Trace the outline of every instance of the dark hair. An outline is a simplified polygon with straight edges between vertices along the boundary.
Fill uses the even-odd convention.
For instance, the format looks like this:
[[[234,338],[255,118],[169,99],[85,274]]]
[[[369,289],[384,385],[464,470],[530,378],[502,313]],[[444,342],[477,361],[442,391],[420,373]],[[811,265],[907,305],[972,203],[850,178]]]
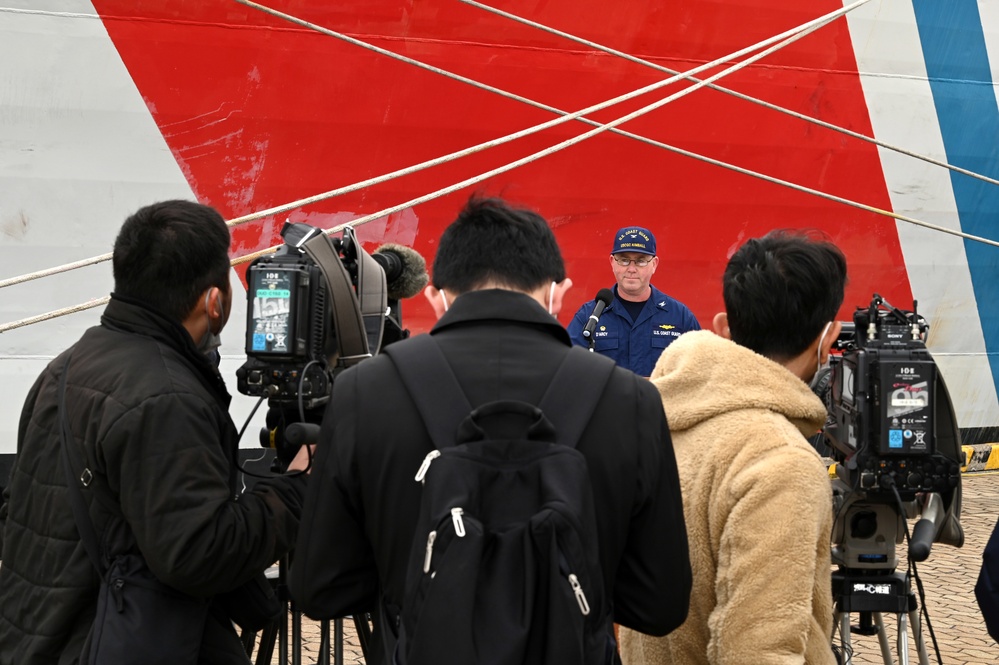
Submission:
[[[126,219],[115,241],[112,260],[116,294],[136,299],[172,318],[183,321],[191,311],[201,293],[213,286],[228,292],[230,263],[228,257],[230,234],[222,216],[211,207],[184,200],[171,200],[143,207]]]
[[[747,242],[730,258],[723,277],[723,294],[732,341],[777,361],[793,358],[808,348],[829,321],[834,319],[843,301],[846,278],[846,260],[840,249],[818,232],[780,230]]]
[[[500,199],[472,197],[454,222],[447,227],[441,237],[433,265],[433,285],[439,289],[447,289],[459,294],[473,290],[491,282],[504,287],[530,292],[553,281],[560,282],[565,278],[565,269],[561,254],[553,233],[544,219],[533,211],[513,208]]]

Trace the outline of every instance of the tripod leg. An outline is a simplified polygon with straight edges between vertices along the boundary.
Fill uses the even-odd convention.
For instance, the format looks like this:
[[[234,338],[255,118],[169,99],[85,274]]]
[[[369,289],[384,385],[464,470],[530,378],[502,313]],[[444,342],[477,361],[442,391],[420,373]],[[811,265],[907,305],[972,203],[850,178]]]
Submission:
[[[907,616],[903,611],[898,614],[898,629],[897,642],[899,657],[899,665],[909,665],[908,650],[908,639]]]
[[[257,653],[256,665],[271,665],[275,643],[281,626],[281,622],[284,620],[282,615],[268,626],[261,632]]]
[[[369,623],[368,614],[353,615],[354,625],[364,660],[367,662],[368,658],[368,652],[372,629]]]
[[[335,643],[334,644],[334,661],[335,665],[344,665],[343,654],[343,645],[344,635],[342,618],[336,618],[334,622]]]
[[[892,665],[893,660],[882,613],[875,611],[872,615],[878,638],[883,661],[885,665]]]
[[[278,637],[278,654],[280,663],[283,665],[288,662],[288,628],[289,612],[294,611],[289,609],[286,603],[286,609],[282,614]]]
[[[909,614],[909,619],[911,624],[920,665],[929,665],[929,658],[926,645],[921,630],[921,623],[918,609],[913,609]]]
[[[839,625],[840,637],[840,644],[843,655],[843,665],[852,665],[852,652],[851,641],[850,616],[848,612],[837,612],[834,616],[834,622]]]
[[[330,641],[329,620],[325,619],[320,622],[320,640],[317,665],[329,665],[330,661],[329,659]]]
[[[292,606],[292,642],[293,646],[292,653],[292,665],[301,665],[302,649],[301,620],[301,612],[294,610],[294,603]]]
[[[252,656],[257,637],[257,633],[253,631],[243,630],[240,636],[240,640],[248,657]]]

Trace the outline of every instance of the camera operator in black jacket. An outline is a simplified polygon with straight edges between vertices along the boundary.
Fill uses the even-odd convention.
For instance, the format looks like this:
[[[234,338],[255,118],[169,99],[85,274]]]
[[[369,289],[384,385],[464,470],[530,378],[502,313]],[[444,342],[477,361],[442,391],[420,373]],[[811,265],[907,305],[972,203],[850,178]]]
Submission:
[[[77,343],[50,363],[27,395],[18,430],[17,457],[2,509],[4,532],[0,585],[0,665],[76,664],[94,619],[100,577],[79,538],[62,466],[58,418],[58,383],[67,366],[65,407],[72,439],[95,478],[83,493],[106,559],[126,552],[139,553],[157,580],[190,596],[211,597],[237,589],[288,551],[296,535],[305,486],[305,476],[284,476],[257,484],[253,491],[237,496],[237,433],[228,413],[230,397],[211,357],[231,308],[228,228],[216,210],[190,201],[167,201],[142,208],[126,220],[115,242],[113,257],[115,290],[98,326],[88,329]],[[249,663],[228,616],[213,602],[201,640],[199,663]],[[305,468],[305,450],[289,469]]]

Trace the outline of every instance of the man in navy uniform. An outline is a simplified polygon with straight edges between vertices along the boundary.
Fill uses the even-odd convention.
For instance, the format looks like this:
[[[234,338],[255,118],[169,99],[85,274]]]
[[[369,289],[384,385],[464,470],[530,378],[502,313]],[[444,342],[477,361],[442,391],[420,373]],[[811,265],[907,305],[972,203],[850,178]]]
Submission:
[[[698,321],[684,304],[660,291],[649,283],[659,263],[656,253],[656,239],[648,229],[633,226],[620,229],[616,234],[610,258],[610,265],[617,281],[613,289],[613,299],[602,312],[593,335],[593,350],[611,358],[620,366],[627,368],[642,376],[649,376],[659,356],[665,348],[684,332],[700,329]],[[568,328],[573,344],[588,347],[591,342],[583,337],[583,329],[594,310],[597,300],[590,300],[578,310]]]

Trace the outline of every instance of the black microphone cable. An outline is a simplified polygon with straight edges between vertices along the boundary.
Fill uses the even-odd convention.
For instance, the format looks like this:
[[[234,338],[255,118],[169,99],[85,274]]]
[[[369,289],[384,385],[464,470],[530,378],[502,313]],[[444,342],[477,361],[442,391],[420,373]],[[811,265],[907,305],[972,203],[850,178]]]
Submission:
[[[925,599],[925,592],[921,579],[918,574],[916,563],[911,556],[907,556],[908,566],[912,576],[916,583],[920,606],[920,610],[925,619],[937,659],[938,665],[943,665],[939,648],[929,615]],[[904,506],[897,488],[893,480],[889,476],[890,485],[895,497],[898,509],[902,518],[906,547],[910,542],[910,535]]]

